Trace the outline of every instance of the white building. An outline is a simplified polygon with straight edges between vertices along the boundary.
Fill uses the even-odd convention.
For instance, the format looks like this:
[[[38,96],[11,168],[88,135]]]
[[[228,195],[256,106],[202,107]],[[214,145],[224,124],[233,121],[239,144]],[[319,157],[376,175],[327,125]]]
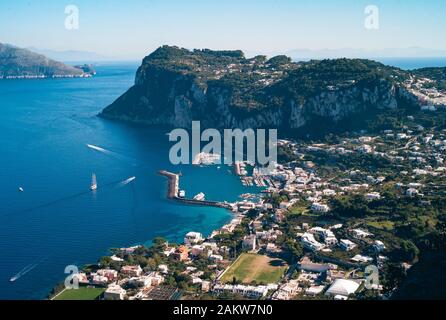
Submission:
[[[373,261],[373,258],[367,256],[363,256],[359,254],[351,258],[351,262],[352,261],[359,263],[367,263]]]
[[[357,245],[351,241],[347,239],[342,239],[339,244],[342,249],[346,251],[349,251],[354,249]]]
[[[311,296],[315,296],[319,294],[324,290],[325,286],[321,285],[317,286],[312,286],[309,288],[305,290],[305,294]]]
[[[244,237],[242,245],[243,249],[245,249],[251,251],[255,251],[256,249],[256,235],[252,234],[254,235],[249,235]]]
[[[338,241],[336,237],[334,236],[328,236],[324,238],[324,243],[328,246],[334,246],[338,244]]]
[[[379,193],[377,192],[372,192],[367,194],[366,193],[365,198],[370,201],[376,200],[379,200],[381,197]]]
[[[111,284],[104,293],[104,299],[107,300],[124,300],[125,294],[126,296],[126,290],[125,290],[120,286],[116,284]]]
[[[323,249],[325,247],[324,244],[323,244],[319,242],[315,239],[313,234],[309,233],[304,233],[301,238],[301,241],[304,247],[312,251],[319,251]]]
[[[232,285],[228,285],[218,284],[214,286],[213,291],[214,292],[218,294],[225,293],[235,293],[253,299],[259,299],[266,296],[269,290],[269,286],[258,286]]]
[[[406,190],[406,195],[410,197],[413,197],[419,194],[418,190],[414,188],[410,188]]]
[[[274,243],[268,243],[266,247],[266,252],[271,254],[276,253],[280,250],[279,249]]]
[[[187,233],[184,239],[184,243],[189,246],[192,245],[196,244],[203,241],[204,239],[201,233],[195,232],[190,232],[188,233]]]
[[[370,233],[360,229],[354,229],[351,231],[353,236],[357,239],[364,239],[368,237],[373,236],[374,235]]]
[[[125,260],[121,258],[120,258],[115,255],[113,255],[112,257],[111,255],[111,260],[117,262],[122,262]]]
[[[302,287],[301,289],[297,280],[291,280],[280,286],[280,288],[273,294],[272,299],[273,300],[290,300],[300,292],[302,291]]]
[[[386,248],[385,244],[381,241],[380,240],[376,240],[373,247],[374,247],[374,249],[378,252],[380,252],[386,249]]]
[[[336,191],[331,189],[325,189],[321,192],[323,192],[324,196],[332,196],[336,195]]]
[[[205,246],[201,245],[196,245],[192,246],[190,253],[192,256],[196,257],[202,254],[205,250],[206,249]]]
[[[158,266],[158,268],[162,274],[168,274],[169,270],[167,265],[163,264],[162,264]]]
[[[313,212],[326,213],[330,211],[330,209],[328,205],[315,202],[315,203],[312,204],[311,209]]]
[[[201,290],[204,292],[209,292],[211,288],[211,282],[209,281],[202,281],[201,284]]]
[[[123,266],[121,269],[121,273],[134,277],[138,277],[141,276],[142,272],[142,270],[140,266],[139,265],[135,265],[133,266]]]
[[[107,277],[96,274],[93,274],[92,281],[93,284],[98,285],[104,286],[109,283],[109,281]]]
[[[350,295],[355,293],[358,289],[360,285],[360,283],[351,280],[345,279],[338,279],[334,281],[334,282],[326,292],[325,294],[327,295],[336,296],[340,295],[341,296],[347,297]]]
[[[325,233],[326,229],[321,227],[317,227],[319,226],[315,227],[314,227],[309,230],[310,233],[317,234],[322,236]]]
[[[118,279],[118,273],[116,270],[108,269],[99,269],[101,270],[97,270],[96,274],[102,277],[106,277],[110,283]]]
[[[358,151],[362,153],[370,153],[374,150],[373,149],[370,145],[363,144],[365,145],[363,145],[357,148],[357,152]]]
[[[215,262],[218,262],[223,261],[223,256],[215,254],[213,254],[209,256],[209,259]]]
[[[338,241],[334,234],[331,230],[320,227],[314,227],[309,230],[310,233],[317,234],[323,237],[325,245],[330,246],[336,245],[338,242]]]

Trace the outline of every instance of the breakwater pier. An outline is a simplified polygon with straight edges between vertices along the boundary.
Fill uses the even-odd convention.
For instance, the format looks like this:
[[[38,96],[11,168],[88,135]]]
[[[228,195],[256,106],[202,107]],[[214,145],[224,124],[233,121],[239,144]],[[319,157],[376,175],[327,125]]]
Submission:
[[[168,179],[167,198],[179,202],[186,204],[192,205],[209,206],[218,207],[227,209],[232,210],[232,206],[230,203],[213,201],[201,200],[191,199],[180,197],[179,196],[180,175],[164,170],[160,170],[162,171],[158,171],[158,174],[167,178]]]

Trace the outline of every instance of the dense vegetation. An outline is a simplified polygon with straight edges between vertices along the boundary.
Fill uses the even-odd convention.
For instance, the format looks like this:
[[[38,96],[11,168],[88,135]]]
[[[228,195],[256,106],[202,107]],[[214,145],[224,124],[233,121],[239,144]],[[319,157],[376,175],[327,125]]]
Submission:
[[[105,117],[148,124],[186,127],[191,119],[200,120],[208,126],[220,128],[225,124],[258,127],[276,127],[283,131],[294,130],[294,136],[312,135],[324,130],[323,135],[329,132],[367,129],[372,125],[368,121],[391,109],[408,110],[419,107],[418,99],[406,89],[410,82],[425,76],[432,77],[434,82],[424,81],[424,86],[434,86],[444,80],[444,70],[437,68],[406,71],[370,60],[358,59],[339,59],[303,62],[292,62],[290,58],[282,55],[270,58],[261,55],[247,59],[241,51],[190,50],[164,45],[146,57],[137,72],[135,85],[100,114]]]
[[[435,82],[428,85],[428,86],[433,87],[437,87],[437,88],[442,90],[446,90],[446,67],[440,68],[436,68],[430,67],[432,68],[424,68],[413,70],[413,73],[420,77],[428,78],[434,80]]]

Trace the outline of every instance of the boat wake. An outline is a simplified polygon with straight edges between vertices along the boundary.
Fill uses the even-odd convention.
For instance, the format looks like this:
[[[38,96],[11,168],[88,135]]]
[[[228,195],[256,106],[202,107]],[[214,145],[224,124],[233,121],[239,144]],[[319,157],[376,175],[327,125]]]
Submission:
[[[100,147],[94,145],[88,144],[87,143],[87,147],[94,150],[101,152],[105,154],[111,155],[114,153],[110,151]]]
[[[136,177],[134,176],[132,177],[131,177],[123,181],[118,185],[120,186],[124,186],[134,181],[135,179],[136,181]]]
[[[95,145],[87,144],[86,146],[91,149],[116,159],[124,162],[129,163],[134,166],[136,166],[134,159],[132,159],[123,155],[120,154],[106,149]]]
[[[45,260],[47,259],[47,257],[43,257],[43,258],[38,259],[38,261],[34,263],[30,264],[26,266],[15,275],[14,276],[10,278],[10,282],[14,282],[18,280],[25,275],[30,272],[39,265]]]
[[[91,186],[89,189],[73,194],[62,197],[46,203],[41,204],[25,209],[15,211],[0,215],[0,218],[4,218],[10,216],[16,216],[20,214],[28,213],[39,209],[43,209],[66,201],[81,197],[92,193],[93,189],[92,191]],[[98,189],[102,190],[106,188],[118,185],[118,186],[122,183],[128,184],[129,183],[136,179],[133,177],[123,181],[121,180],[103,184]]]

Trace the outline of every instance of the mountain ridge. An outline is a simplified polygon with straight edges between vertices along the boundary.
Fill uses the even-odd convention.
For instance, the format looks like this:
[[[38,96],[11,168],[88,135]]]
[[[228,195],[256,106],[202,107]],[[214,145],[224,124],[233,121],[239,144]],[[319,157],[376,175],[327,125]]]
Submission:
[[[77,77],[90,77],[95,72],[86,72],[86,68],[71,66],[65,64],[51,59],[43,55],[31,51],[27,49],[23,49],[12,45],[0,43],[0,79],[33,78],[54,78]]]
[[[269,59],[265,56],[257,56],[248,60],[240,50],[231,51],[191,50],[164,45],[143,59],[135,78],[135,85],[100,113],[101,117],[151,125],[162,125],[172,127],[189,127],[192,120],[200,120],[204,127],[223,128],[266,128],[270,127],[292,130],[302,129],[311,123],[326,122],[326,127],[331,127],[361,113],[372,114],[405,106],[420,107],[420,98],[411,81],[418,85],[418,79],[413,73],[369,60],[357,59],[313,60],[306,62],[292,62],[290,58],[285,56],[277,56]]]

